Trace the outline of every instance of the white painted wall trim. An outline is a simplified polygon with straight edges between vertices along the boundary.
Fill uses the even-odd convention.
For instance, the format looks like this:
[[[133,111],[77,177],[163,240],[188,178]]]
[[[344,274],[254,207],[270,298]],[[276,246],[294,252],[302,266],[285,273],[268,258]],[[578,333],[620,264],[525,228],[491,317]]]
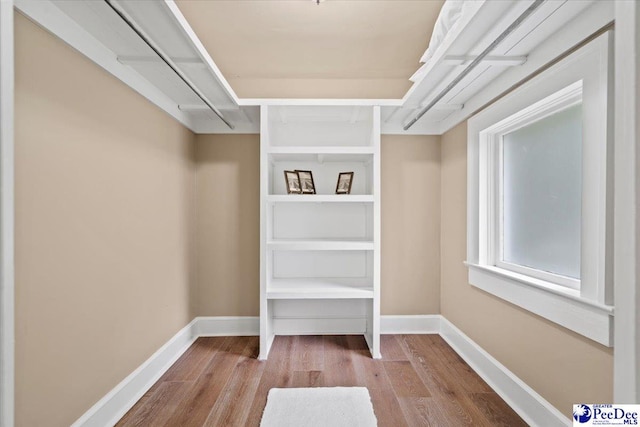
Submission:
[[[440,315],[399,315],[397,316],[381,316],[381,334],[439,334],[529,425],[543,427],[566,426],[570,421],[559,411],[456,327]],[[146,361],[99,401],[72,425],[72,427],[113,426],[161,376],[189,347],[199,336],[259,336],[259,317],[197,317],[180,331]]]
[[[284,335],[311,334],[330,333],[334,334],[353,333],[364,333],[365,327],[365,318],[332,318],[318,319],[276,318],[274,325],[277,334]],[[194,320],[194,336],[259,336],[259,317],[199,317]],[[435,334],[439,333],[441,315],[382,315],[381,320],[381,334]]]
[[[637,204],[640,199],[640,175],[637,171],[640,158],[638,147],[640,140],[640,46],[640,4],[635,1],[616,1],[615,5],[616,23],[615,50],[615,161],[614,218],[614,286],[616,315],[614,333],[614,402],[619,403],[640,403],[640,286],[638,282],[640,275],[640,252],[638,248],[638,234],[640,230]]]
[[[441,322],[440,335],[496,392],[528,424],[532,426],[549,427],[570,425],[570,420],[493,357],[446,319],[442,318]]]
[[[489,266],[466,263],[469,270],[468,275],[469,283],[476,287],[501,298],[515,305],[556,323],[608,347],[612,347],[613,325],[614,318],[612,307],[587,300],[572,294],[570,290],[563,289],[558,286],[556,290],[536,283],[535,279],[520,274]]]
[[[14,53],[13,0],[0,0],[0,7],[0,427],[12,427],[14,423],[14,349],[15,345],[14,314],[14,155]]]
[[[237,103],[241,106],[260,106],[262,105],[277,106],[281,105],[286,106],[371,106],[401,106],[403,101],[400,99],[351,99],[343,98],[339,99],[327,98],[240,98]]]
[[[283,317],[273,316],[273,331],[274,335],[331,335],[365,334],[367,329],[367,318],[363,317],[355,317],[351,318],[339,317],[309,318]]]
[[[381,318],[381,334],[438,334],[440,330],[440,326],[442,318],[442,315],[383,315]]]
[[[196,317],[193,322],[193,334],[195,337],[230,336],[259,336],[260,318],[257,316],[253,317],[247,316],[242,317],[236,316],[220,316],[216,317]]]
[[[176,361],[191,345],[197,337],[193,334],[194,326],[198,321],[197,317],[183,328],[141,365],[94,405],[70,427],[98,427],[113,426]]]
[[[107,48],[56,6],[49,0],[15,0],[15,5],[17,9],[30,19],[59,38],[117,78],[178,121],[186,127],[195,132],[195,128],[188,114],[178,108],[177,104],[155,86],[130,67],[118,61],[117,55]]]

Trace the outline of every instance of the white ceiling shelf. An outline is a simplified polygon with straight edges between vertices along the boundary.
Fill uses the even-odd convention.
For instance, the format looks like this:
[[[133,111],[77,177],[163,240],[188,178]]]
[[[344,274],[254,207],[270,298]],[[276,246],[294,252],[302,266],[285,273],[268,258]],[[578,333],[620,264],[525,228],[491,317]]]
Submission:
[[[404,97],[401,107],[382,106],[383,133],[442,134],[490,101],[497,95],[523,79],[603,26],[611,14],[613,2],[573,1],[556,1],[544,2],[511,33],[476,67],[448,92],[407,131],[403,131],[403,126],[416,117],[423,108],[439,97],[445,88],[486,48],[532,4],[534,0],[508,1],[479,0],[471,3],[472,7],[463,16],[459,24],[454,25],[455,29],[446,34],[441,44],[419,72],[414,75],[414,83]],[[462,108],[440,108],[449,105],[462,106]],[[575,27],[571,33],[570,22]],[[487,94],[487,87],[494,89]],[[550,43],[556,46],[551,47],[544,45]],[[566,33],[562,37],[555,34]]]
[[[416,74],[415,82],[402,99],[239,99],[173,0],[144,2],[117,2],[136,23],[175,62],[180,70],[236,128],[231,131],[193,92],[104,2],[15,0],[15,6],[28,17],[60,38],[141,94],[196,133],[260,133],[259,105],[273,105],[274,120],[284,127],[316,120],[320,124],[343,123],[349,127],[357,127],[368,122],[367,106],[382,106],[382,134],[441,134],[465,119],[493,99],[608,24],[613,20],[613,2],[592,1],[549,1],[542,4],[483,61],[463,79],[407,131],[402,128],[440,93],[458,74],[526,9],[534,0],[474,1],[472,11],[445,38],[422,71]]]

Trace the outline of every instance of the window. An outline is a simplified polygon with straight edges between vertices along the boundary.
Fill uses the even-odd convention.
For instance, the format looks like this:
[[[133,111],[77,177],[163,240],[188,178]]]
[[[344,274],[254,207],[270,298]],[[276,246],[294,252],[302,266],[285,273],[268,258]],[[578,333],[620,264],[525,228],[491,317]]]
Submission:
[[[574,289],[580,289],[580,270],[582,167],[582,104],[577,104],[513,131],[503,135],[500,146],[499,213],[500,217],[496,266],[530,275]]]
[[[488,183],[486,190],[487,198],[495,208],[488,211],[487,254],[486,264],[542,280],[555,285],[577,290],[581,288],[582,161],[582,81],[578,81],[479,132],[486,147]]]
[[[519,306],[606,345],[612,342],[611,238],[611,195],[607,164],[610,160],[611,112],[608,108],[610,93],[609,71],[611,35],[605,33],[471,118],[468,125],[468,250],[469,283]]]

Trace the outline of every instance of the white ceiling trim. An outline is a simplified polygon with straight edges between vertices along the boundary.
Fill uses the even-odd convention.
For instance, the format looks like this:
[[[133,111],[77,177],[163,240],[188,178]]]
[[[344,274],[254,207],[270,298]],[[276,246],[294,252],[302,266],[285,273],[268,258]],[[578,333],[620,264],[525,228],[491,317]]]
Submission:
[[[329,99],[321,98],[316,99],[312,98],[299,99],[273,98],[257,98],[251,99],[247,98],[239,99],[239,105],[244,106],[275,105],[304,106],[402,106],[402,99]]]

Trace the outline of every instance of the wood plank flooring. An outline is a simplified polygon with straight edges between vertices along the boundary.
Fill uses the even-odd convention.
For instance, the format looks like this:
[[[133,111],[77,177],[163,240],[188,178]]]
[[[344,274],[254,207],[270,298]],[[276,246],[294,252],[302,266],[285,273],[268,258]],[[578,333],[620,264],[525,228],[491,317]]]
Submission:
[[[221,337],[199,338],[185,353],[119,422],[116,426],[178,426],[182,427],[219,426],[259,426],[268,391],[274,387],[305,387],[366,386],[369,391],[379,426],[527,426],[524,422],[438,335],[383,335],[381,339],[382,360],[371,359],[363,336],[278,336],[274,341],[268,361],[258,361],[258,337]]]

